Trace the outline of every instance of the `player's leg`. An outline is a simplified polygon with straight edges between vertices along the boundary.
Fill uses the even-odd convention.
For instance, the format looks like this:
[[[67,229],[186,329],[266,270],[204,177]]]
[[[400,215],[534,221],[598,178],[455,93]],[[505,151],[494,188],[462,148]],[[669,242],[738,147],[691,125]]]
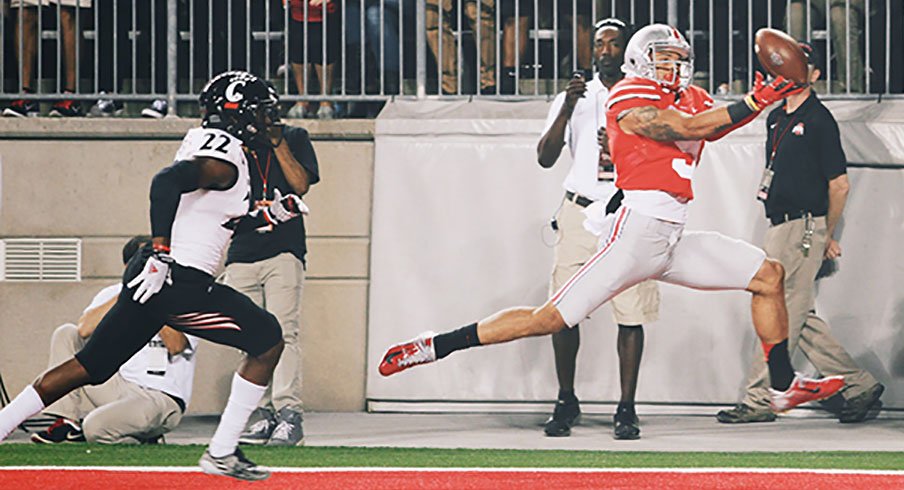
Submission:
[[[763,347],[773,392],[772,406],[775,411],[784,411],[804,402],[825,398],[833,394],[843,387],[843,378],[825,378],[819,381],[795,377],[788,350],[788,315],[785,303],[784,283],[784,269],[779,261],[767,258],[764,251],[748,243],[713,232],[687,232],[674,247],[671,262],[667,271],[660,276],[663,281],[703,290],[746,290],[752,293],[751,306],[754,327]],[[804,390],[797,389],[803,385]],[[817,391],[808,392],[810,388]]]
[[[34,384],[27,386],[14,401],[0,412],[0,441],[10,434],[16,426],[73,390],[88,384],[103,384],[161,328],[163,322],[157,320],[148,309],[132,301],[127,289],[99,324],[84,348],[71,358],[40,376]]]
[[[408,342],[392,346],[384,356],[379,369],[382,375],[388,376],[413,366],[436,361],[456,351],[476,346],[507,342],[525,337],[551,334],[576,324],[604,303],[622,291],[658,273],[664,265],[665,254],[654,249],[666,247],[648,234],[647,225],[651,218],[633,214],[625,209],[610,219],[609,232],[599,252],[593,257],[544,305],[538,308],[522,307],[503,310],[481,321],[438,335],[428,331]]]
[[[278,322],[274,316],[256,305],[252,300],[231,288],[221,284],[211,284],[209,288],[191,284],[191,279],[180,281],[180,277],[174,277],[175,285],[185,284],[182,302],[178,310],[172,314],[168,323],[172,327],[213,342],[238,348],[247,354],[233,377],[230,394],[216,431],[199,464],[205,472],[248,480],[261,480],[269,477],[270,473],[248,460],[237,447],[239,438],[251,414],[261,401],[283,349],[282,333]],[[193,274],[182,267],[174,272],[186,275]],[[179,287],[170,293],[179,294]]]
[[[621,391],[619,403],[614,418],[613,436],[617,439],[633,440],[640,437],[639,422],[634,404],[644,341],[643,325],[658,320],[659,300],[659,290],[656,281],[645,281],[625,291],[613,298],[611,302],[614,316],[618,325],[617,350],[619,361],[619,375]]]

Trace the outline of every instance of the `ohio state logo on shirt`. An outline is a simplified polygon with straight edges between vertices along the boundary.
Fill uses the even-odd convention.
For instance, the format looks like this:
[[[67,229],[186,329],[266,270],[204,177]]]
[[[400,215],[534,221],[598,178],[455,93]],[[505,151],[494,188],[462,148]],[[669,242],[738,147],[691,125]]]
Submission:
[[[798,124],[793,127],[792,132],[795,136],[803,136],[805,132],[805,127],[803,122],[799,122]]]

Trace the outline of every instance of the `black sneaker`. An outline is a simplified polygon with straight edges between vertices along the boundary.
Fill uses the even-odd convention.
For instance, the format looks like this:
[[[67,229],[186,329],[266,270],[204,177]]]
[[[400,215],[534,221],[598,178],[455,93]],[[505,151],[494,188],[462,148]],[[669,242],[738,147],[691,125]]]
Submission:
[[[64,100],[54,103],[48,115],[54,117],[79,117],[83,116],[83,112],[79,103],[73,100]]]
[[[39,444],[54,444],[68,442],[85,442],[85,437],[79,424],[74,421],[60,417],[49,427],[43,431],[32,434],[31,437],[32,442]]]
[[[880,399],[885,389],[884,385],[878,383],[862,394],[847,400],[841,410],[839,416],[840,423],[857,423],[869,419],[875,418],[882,407],[882,403]]]
[[[545,434],[550,437],[566,437],[570,436],[572,427],[577,424],[580,420],[581,413],[578,400],[576,398],[572,401],[557,400],[552,416],[546,422],[544,428]]]
[[[776,420],[776,415],[768,408],[754,408],[742,403],[741,403],[730,409],[726,410],[722,410],[717,413],[717,420],[722,423],[741,423],[764,422],[771,422]]]
[[[32,100],[19,99],[12,102],[9,107],[5,108],[3,112],[3,116],[8,117],[33,117],[38,115],[39,111],[39,107],[37,102]]]
[[[640,438],[639,420],[636,414],[634,407],[620,407],[614,416],[614,432],[613,437],[618,440],[635,440]]]

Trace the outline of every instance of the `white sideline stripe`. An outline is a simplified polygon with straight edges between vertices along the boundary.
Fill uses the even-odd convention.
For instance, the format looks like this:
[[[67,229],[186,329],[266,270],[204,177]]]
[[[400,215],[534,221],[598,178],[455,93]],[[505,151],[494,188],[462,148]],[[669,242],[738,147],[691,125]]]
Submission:
[[[660,473],[709,474],[732,473],[771,474],[807,474],[852,475],[904,476],[904,471],[898,470],[815,469],[787,468],[736,468],[726,467],[704,468],[527,468],[520,467],[510,468],[471,468],[463,467],[443,468],[381,467],[264,467],[274,472],[281,473],[328,473],[351,472],[359,473],[380,472],[405,472],[428,473],[446,472],[505,473]],[[23,471],[28,470],[41,471],[45,470],[76,471],[141,472],[156,473],[170,472],[175,473],[201,473],[201,468],[194,466],[83,466],[74,467],[52,466],[0,466],[0,471]]]

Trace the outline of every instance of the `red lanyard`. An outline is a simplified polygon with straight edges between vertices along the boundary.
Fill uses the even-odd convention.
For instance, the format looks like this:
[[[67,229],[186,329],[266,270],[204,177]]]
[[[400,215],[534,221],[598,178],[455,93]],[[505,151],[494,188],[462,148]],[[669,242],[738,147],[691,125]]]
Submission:
[[[267,157],[267,162],[264,170],[262,170],[258,159],[257,152],[253,150],[252,154],[254,157],[255,162],[262,179],[263,187],[262,200],[267,200],[268,180],[269,173],[271,160],[271,156],[272,152],[268,150]]]
[[[776,135],[778,132],[778,122],[776,122],[776,126],[773,132],[773,137],[772,148],[768,164],[768,168],[772,168],[777,149],[781,141],[789,129],[793,126],[794,120],[794,116],[791,116],[788,125],[784,129],[780,135],[776,139]]]

